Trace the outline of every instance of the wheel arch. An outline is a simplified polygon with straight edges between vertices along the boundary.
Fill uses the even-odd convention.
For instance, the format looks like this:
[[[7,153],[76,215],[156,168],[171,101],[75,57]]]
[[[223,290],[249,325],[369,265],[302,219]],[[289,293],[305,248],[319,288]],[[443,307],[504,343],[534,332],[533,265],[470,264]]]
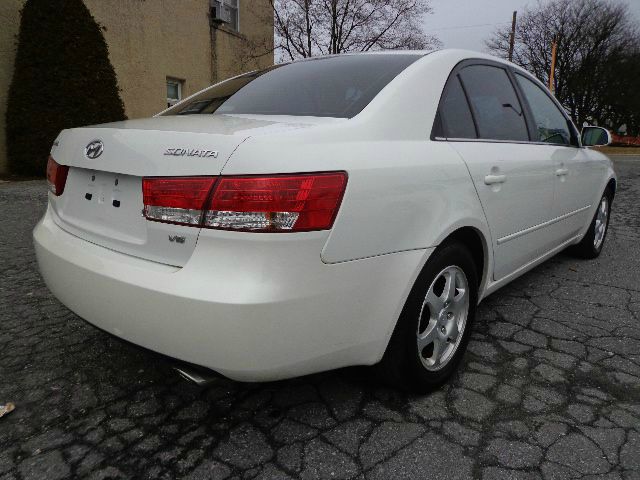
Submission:
[[[393,327],[389,332],[384,351],[380,356],[376,371],[384,378],[400,378],[397,374],[402,375],[405,370],[397,368],[398,360],[404,357],[398,356],[398,340],[406,333],[406,321],[403,321],[404,316],[413,309],[419,308],[420,303],[423,296],[416,295],[421,285],[427,285],[424,280],[429,271],[429,263],[434,255],[451,245],[463,246],[458,248],[459,255],[463,253],[459,250],[469,250],[472,261],[477,268],[479,282],[476,300],[473,304],[473,310],[481,297],[483,284],[488,274],[491,256],[490,243],[481,229],[468,225],[462,225],[445,234],[443,239],[436,246],[430,247],[421,266],[417,270],[417,275],[412,284],[408,295],[403,304],[401,312],[397,319],[393,323]],[[450,262],[454,262],[458,256],[453,256],[443,264],[448,266]],[[469,258],[464,263],[468,265]]]
[[[479,302],[482,298],[489,282],[493,260],[493,253],[490,234],[487,226],[479,221],[470,219],[456,223],[442,233],[437,243],[426,250],[425,254],[417,267],[412,279],[408,284],[406,292],[399,306],[397,314],[389,326],[384,344],[385,348],[380,352],[376,361],[381,361],[387,349],[402,313],[406,309],[411,298],[424,273],[429,260],[438,249],[453,242],[463,243],[471,252],[477,267],[479,282],[477,296]]]
[[[463,226],[456,229],[450,233],[440,242],[439,247],[445,245],[456,242],[462,244],[469,249],[476,264],[479,282],[478,289],[478,299],[482,298],[482,292],[489,276],[489,268],[492,259],[490,243],[483,232],[478,228],[471,226]]]

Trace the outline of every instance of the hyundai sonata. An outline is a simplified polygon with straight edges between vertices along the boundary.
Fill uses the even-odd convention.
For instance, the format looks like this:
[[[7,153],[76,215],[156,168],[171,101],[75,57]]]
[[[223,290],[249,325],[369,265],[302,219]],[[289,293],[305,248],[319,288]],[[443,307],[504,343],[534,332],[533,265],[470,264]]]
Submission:
[[[608,131],[589,126],[580,134],[562,107],[537,79],[513,64],[475,52],[445,50],[434,52],[388,52],[321,57],[298,61],[235,77],[204,90],[152,118],[64,130],[55,141],[47,167],[50,192],[47,212],[34,231],[37,259],[46,284],[58,299],[85,320],[123,339],[241,381],[263,381],[291,377],[351,365],[376,365],[383,379],[403,388],[423,391],[441,384],[456,368],[468,342],[478,301],[567,247],[580,256],[594,259],[602,250],[617,181],[609,159],[586,146],[609,143]]]

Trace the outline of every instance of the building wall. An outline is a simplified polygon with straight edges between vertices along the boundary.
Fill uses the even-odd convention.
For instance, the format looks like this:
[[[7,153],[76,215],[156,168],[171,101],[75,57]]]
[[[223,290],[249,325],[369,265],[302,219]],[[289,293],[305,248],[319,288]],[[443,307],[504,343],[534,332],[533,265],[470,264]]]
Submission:
[[[13,73],[13,67],[15,56],[15,46],[19,29],[20,19],[20,11],[25,0],[0,0],[0,108],[0,174],[7,172],[6,135],[5,125],[6,117],[7,97]]]
[[[273,64],[273,51],[274,45],[272,8],[268,0],[240,0],[239,33],[221,25],[213,31],[212,43],[215,47],[213,65],[213,81],[220,81],[242,73],[267,67]]]
[[[115,70],[127,117],[134,118],[150,116],[166,108],[166,77],[182,80],[182,94],[183,98],[221,80],[244,72],[266,67],[273,63],[273,19],[268,0],[240,0],[240,32],[235,32],[221,24],[212,29],[209,13],[209,0],[83,0],[98,23],[104,27],[103,34],[108,45],[110,60]],[[19,27],[19,11],[25,0],[0,0],[0,71],[0,173],[6,173],[5,124],[6,96],[12,76],[15,53],[15,37]]]
[[[150,116],[166,108],[166,76],[184,80],[184,93],[192,93],[208,85],[211,78],[211,49],[207,0],[144,0],[84,0],[97,22],[105,28],[103,34],[109,47],[109,56],[116,73],[127,116],[131,118]]]

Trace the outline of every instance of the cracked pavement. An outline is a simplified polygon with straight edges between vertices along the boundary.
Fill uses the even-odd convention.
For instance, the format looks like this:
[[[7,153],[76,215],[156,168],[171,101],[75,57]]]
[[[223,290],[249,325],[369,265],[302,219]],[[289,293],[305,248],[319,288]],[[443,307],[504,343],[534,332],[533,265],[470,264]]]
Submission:
[[[619,182],[609,234],[601,257],[594,261],[577,260],[562,253],[486,299],[479,307],[472,340],[459,372],[446,386],[427,396],[413,396],[377,386],[362,368],[350,368],[287,381],[263,384],[243,384],[223,379],[202,390],[178,378],[165,358],[122,342],[88,325],[60,304],[47,290],[37,272],[30,232],[46,206],[45,182],[0,183],[0,280],[0,403],[14,401],[16,410],[0,420],[0,479],[120,478],[349,479],[431,478],[536,479],[640,479],[640,158],[616,159]]]

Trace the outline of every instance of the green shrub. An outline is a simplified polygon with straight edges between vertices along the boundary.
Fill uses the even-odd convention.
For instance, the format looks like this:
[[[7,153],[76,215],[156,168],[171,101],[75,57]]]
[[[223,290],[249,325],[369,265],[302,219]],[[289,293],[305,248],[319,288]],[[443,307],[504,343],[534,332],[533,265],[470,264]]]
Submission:
[[[62,129],[126,119],[118,90],[116,75],[108,57],[108,49],[100,28],[82,0],[27,0],[23,8],[13,77],[9,92],[6,119],[7,143],[9,166],[12,173],[20,175],[44,175],[46,163],[52,143]]]

